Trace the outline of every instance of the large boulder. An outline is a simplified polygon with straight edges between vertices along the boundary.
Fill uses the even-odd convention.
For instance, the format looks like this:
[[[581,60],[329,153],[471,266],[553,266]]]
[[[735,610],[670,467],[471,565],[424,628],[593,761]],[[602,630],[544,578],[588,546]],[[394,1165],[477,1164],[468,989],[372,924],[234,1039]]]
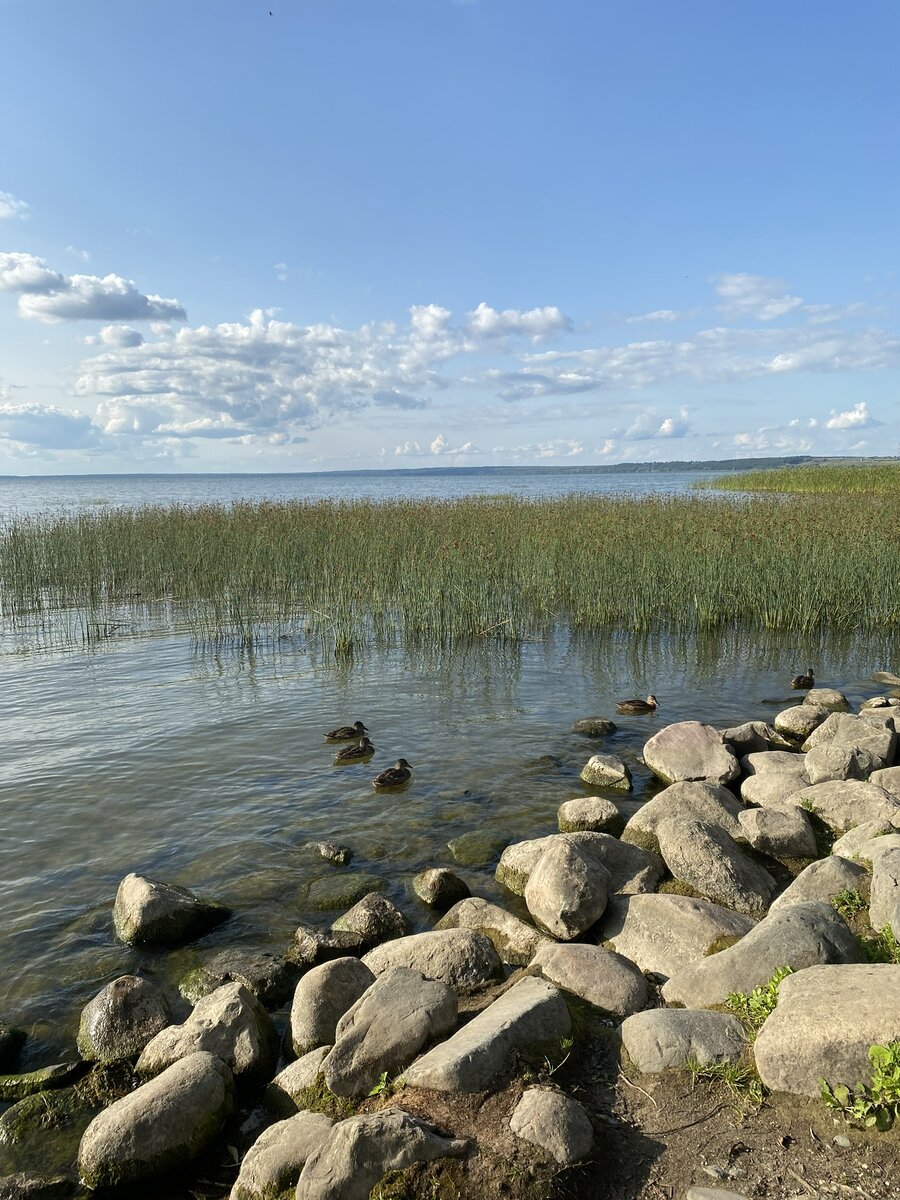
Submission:
[[[688,1009],[652,1009],[627,1017],[620,1029],[623,1047],[636,1068],[643,1074],[655,1074],[669,1069],[680,1070],[692,1062],[702,1067],[720,1062],[737,1063],[742,1056],[747,1044],[745,1031],[737,1017],[723,1013]]]
[[[413,891],[422,902],[436,909],[445,910],[471,894],[468,886],[458,875],[446,868],[432,868],[415,875],[412,883]]]
[[[118,888],[113,910],[114,927],[118,938],[127,944],[179,945],[191,940],[228,918],[231,910],[216,902],[200,899],[184,888],[156,881],[132,872],[121,880]]]
[[[255,994],[267,1009],[278,1008],[290,998],[298,975],[295,967],[284,959],[268,953],[237,949],[229,949],[217,952],[186,973],[179,982],[179,991],[184,998],[193,1004],[205,995],[228,983],[241,983]]]
[[[456,994],[445,983],[425,979],[417,972],[405,967],[396,967],[382,974],[338,1022],[334,1046],[322,1063],[322,1072],[329,1090],[337,1096],[367,1096],[384,1072],[393,1077],[410,1063],[425,1043],[448,1033],[457,1022]]]
[[[784,736],[794,739],[798,742],[803,742],[828,717],[830,710],[822,706],[804,703],[787,708],[776,715],[774,722],[775,729]]]
[[[83,1058],[90,1061],[110,1062],[126,1059],[138,1054],[155,1035],[172,1022],[171,1011],[163,993],[149,981],[135,976],[122,976],[111,982],[94,997],[82,1011],[77,1038],[78,1049]]]
[[[815,858],[817,847],[815,834],[806,812],[797,805],[786,803],[783,808],[765,808],[745,809],[739,814],[740,834],[754,850],[778,858]]]
[[[85,1184],[90,1188],[124,1187],[176,1171],[192,1161],[214,1140],[234,1108],[235,1094],[231,1070],[214,1054],[198,1051],[176,1062],[151,1081],[109,1106],[90,1122],[80,1142],[77,1167]]]
[[[706,899],[750,916],[760,916],[765,912],[776,889],[776,883],[767,871],[743,853],[731,837],[718,826],[691,819],[670,818],[657,826],[656,832],[661,854],[674,878],[687,884]]]
[[[575,842],[563,835],[548,846],[532,870],[525,891],[526,904],[537,925],[555,938],[571,940],[583,933],[599,919],[606,905],[611,885],[610,874],[599,860]]]
[[[756,1066],[763,1083],[774,1091],[818,1097],[822,1077],[833,1087],[840,1084],[850,1088],[871,1083],[872,1065],[868,1055],[869,1046],[900,1040],[900,965],[888,964],[814,965],[781,981],[777,1006],[762,1026],[754,1045]]]
[[[831,905],[818,902],[805,902],[789,906],[768,916],[735,944],[672,975],[663,988],[662,995],[666,1002],[701,1008],[722,1004],[731,993],[750,994],[755,987],[766,984],[779,968],[790,967],[795,971],[822,964],[860,962],[862,955],[856,939]]]
[[[667,978],[688,965],[703,959],[716,947],[736,941],[755,928],[756,920],[700,898],[661,893],[646,895],[613,897],[604,915],[602,927],[603,936],[610,941],[618,952],[636,964],[643,971]]]
[[[836,780],[866,780],[878,767],[879,761],[869,750],[838,745],[831,743],[814,747],[805,756],[806,772],[810,785]]]
[[[445,1092],[477,1092],[487,1090],[509,1068],[515,1050],[536,1042],[557,1041],[571,1032],[571,1017],[560,991],[552,984],[540,978],[529,976],[523,978],[453,1035],[416,1060],[405,1072],[407,1085]]]
[[[691,818],[718,826],[733,838],[741,835],[739,817],[744,807],[727,788],[704,782],[680,782],[668,786],[643,805],[627,822],[623,835],[623,840],[656,849],[656,830],[660,823],[671,818]]]
[[[311,1155],[321,1147],[333,1128],[334,1121],[323,1113],[302,1111],[265,1129],[244,1156],[237,1179],[230,1193],[229,1200],[272,1200],[294,1191],[303,1167]]]
[[[632,787],[631,774],[626,764],[617,756],[609,754],[595,754],[587,762],[581,772],[580,778],[590,786],[613,790],[630,791]]]
[[[387,942],[366,954],[362,961],[376,977],[396,967],[405,967],[421,973],[426,979],[437,980],[462,993],[478,990],[503,977],[502,962],[489,938],[483,934],[467,928],[446,928],[415,934]]]
[[[571,1166],[590,1153],[594,1140],[592,1126],[585,1110],[581,1104],[554,1088],[546,1087],[531,1087],[524,1092],[510,1118],[510,1128],[517,1136],[544,1151],[560,1166]]]
[[[895,824],[889,819],[876,819],[864,822],[850,829],[833,843],[832,854],[848,859],[859,859],[861,850],[873,839],[894,834],[900,830],[900,813]]]
[[[896,938],[900,939],[900,849],[895,848],[878,855],[873,862],[869,915],[872,928],[880,931],[886,927],[890,929]]]
[[[725,785],[740,776],[740,768],[738,760],[730,746],[724,742],[720,733],[712,727],[696,721],[686,721],[667,726],[648,741],[643,748],[643,759],[648,768],[666,783],[685,781],[703,781]]]
[[[278,1057],[277,1034],[271,1018],[256,996],[241,984],[234,983],[225,985],[201,999],[183,1024],[165,1027],[146,1044],[136,1064],[139,1074],[157,1074],[175,1062],[199,1051],[211,1052],[228,1065],[237,1081],[252,1085],[270,1079]]]
[[[795,904],[813,901],[829,904],[843,891],[866,889],[868,878],[865,869],[836,855],[831,855],[812,863],[803,870],[770,906],[770,915]]]
[[[748,776],[742,781],[740,789],[741,798],[746,804],[764,807],[781,807],[786,804],[799,803],[795,797],[809,784],[805,772],[789,771],[783,771],[762,773]]]
[[[546,935],[506,910],[479,897],[471,897],[460,902],[447,912],[437,924],[437,931],[459,928],[471,930],[484,935],[492,944],[502,962],[514,966],[528,965],[539,947],[549,941]]]
[[[878,764],[880,768],[892,766],[896,745],[896,734],[891,717],[883,718],[875,712],[866,718],[847,713],[833,713],[808,736],[802,747],[805,752],[825,744],[868,750],[879,760]]]
[[[900,803],[883,789],[870,782],[848,780],[823,782],[806,788],[796,794],[794,801],[813,812],[832,830],[841,834],[863,822],[877,819],[900,820]]]
[[[803,703],[822,707],[832,712],[848,712],[851,707],[845,695],[840,690],[824,687],[817,687],[809,690],[804,698]]]
[[[561,988],[605,1012],[618,1017],[624,1017],[643,1008],[648,1000],[647,983],[640,969],[620,954],[591,944],[569,944],[555,945],[551,943],[539,949],[531,965],[540,969],[542,975]]]
[[[469,1150],[469,1142],[441,1137],[423,1121],[399,1109],[392,1108],[351,1118],[335,1125],[326,1140],[307,1160],[297,1184],[295,1200],[367,1200],[373,1188],[387,1172],[403,1170],[417,1163],[426,1163],[442,1157],[463,1157]]]
[[[332,930],[359,934],[364,938],[368,948],[388,939],[405,935],[411,931],[410,923],[403,913],[388,899],[376,891],[365,896],[348,911],[332,923]]]
[[[611,876],[611,892],[629,894],[654,891],[665,872],[665,865],[657,855],[628,844],[611,835],[597,832],[580,832],[562,835],[556,834],[511,844],[502,854],[495,873],[498,882],[516,895],[524,895],[530,874],[540,857],[551,844],[563,837],[587,850],[600,861]]]
[[[868,781],[879,786],[900,803],[900,766],[894,766],[873,771]]]
[[[296,987],[290,1014],[290,1040],[294,1053],[299,1057],[321,1046],[334,1044],[337,1023],[375,981],[375,974],[362,962],[352,956],[320,964],[302,977]]]
[[[744,723],[738,726],[728,728],[720,731],[723,741],[730,746],[739,759],[750,753],[790,748],[790,743],[768,723],[758,720]]]
[[[585,831],[604,832],[617,836],[621,834],[625,820],[620,808],[611,800],[601,797],[582,797],[563,802],[558,808],[558,827],[561,833],[581,832]]]

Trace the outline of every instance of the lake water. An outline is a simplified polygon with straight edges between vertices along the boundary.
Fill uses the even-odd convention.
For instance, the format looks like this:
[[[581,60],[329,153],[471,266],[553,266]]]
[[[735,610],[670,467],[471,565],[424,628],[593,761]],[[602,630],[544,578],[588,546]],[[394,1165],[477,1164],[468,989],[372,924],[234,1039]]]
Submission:
[[[307,892],[316,881],[360,872],[376,876],[419,929],[434,921],[410,890],[412,875],[430,865],[455,866],[476,894],[500,898],[492,873],[497,851],[484,865],[457,866],[446,843],[465,832],[480,831],[498,843],[553,832],[560,802],[592,791],[579,782],[580,768],[598,748],[618,753],[632,766],[638,802],[657,790],[638,758],[646,738],[666,723],[691,717],[722,726],[772,715],[798,698],[787,685],[795,671],[813,663],[821,683],[842,688],[854,703],[879,691],[871,672],[896,666],[876,638],[824,644],[775,637],[705,639],[703,643],[612,635],[579,640],[564,636],[503,650],[488,647],[447,657],[375,653],[342,668],[287,640],[262,649],[200,650],[186,637],[162,631],[70,649],[30,650],[5,630],[0,657],[4,742],[0,770],[0,1017],[35,1031],[24,1061],[33,1067],[72,1051],[80,1009],[104,984],[121,973],[145,972],[168,987],[212,949],[239,945],[282,953],[300,920],[330,922],[340,911],[311,910]],[[484,477],[356,476],[101,478],[0,481],[4,512],[74,511],[99,504],[227,502],[236,498],[456,495],[487,490]],[[113,939],[110,914],[118,881],[129,871],[144,872],[224,901],[236,911],[232,920],[185,950],[166,955],[123,947]],[[490,477],[490,490],[559,495],[564,490],[681,490],[687,476],[522,476]],[[378,752],[370,765],[335,768],[323,731],[359,719],[367,724]],[[413,784],[402,793],[376,795],[370,779],[401,755],[414,764]],[[573,719],[595,714],[617,718],[620,730],[601,744],[571,733]],[[305,847],[310,838],[339,840],[354,849],[350,867],[334,868]],[[615,717],[615,700],[652,691],[660,700],[655,717]]]

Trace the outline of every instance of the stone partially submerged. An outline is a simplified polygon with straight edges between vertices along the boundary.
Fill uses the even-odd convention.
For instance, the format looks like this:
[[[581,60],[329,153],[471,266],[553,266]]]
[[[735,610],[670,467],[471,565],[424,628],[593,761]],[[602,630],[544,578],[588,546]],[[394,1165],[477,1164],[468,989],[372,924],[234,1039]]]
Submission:
[[[525,902],[537,925],[554,937],[563,940],[570,940],[582,934],[600,918],[606,905],[611,883],[610,874],[599,860],[577,843],[563,835],[550,844],[532,869],[525,891]]]
[[[82,1011],[77,1038],[78,1049],[84,1059],[92,1061],[111,1062],[126,1059],[138,1054],[157,1033],[172,1023],[172,1015],[168,1003],[160,990],[147,980],[134,976],[122,976],[108,984]]]
[[[191,940],[230,917],[230,909],[216,902],[200,899],[184,888],[156,881],[131,872],[119,884],[113,910],[113,918],[116,934],[125,944],[140,944],[179,945]]]
[[[615,790],[630,791],[632,787],[631,774],[626,764],[617,756],[609,754],[595,754],[587,762],[581,772],[580,778],[591,786]]]
[[[667,784],[684,781],[704,781],[716,784],[726,784],[740,776],[740,765],[731,747],[724,742],[721,734],[714,728],[696,721],[686,721],[667,726],[648,741],[643,750],[644,761],[650,770]]]
[[[611,892],[627,894],[654,891],[665,872],[665,865],[658,855],[643,850],[604,833],[594,832],[564,834],[555,834],[511,844],[502,854],[495,873],[498,882],[516,895],[524,895],[531,872],[545,850],[555,841],[563,837],[587,850],[600,861],[611,876]]]

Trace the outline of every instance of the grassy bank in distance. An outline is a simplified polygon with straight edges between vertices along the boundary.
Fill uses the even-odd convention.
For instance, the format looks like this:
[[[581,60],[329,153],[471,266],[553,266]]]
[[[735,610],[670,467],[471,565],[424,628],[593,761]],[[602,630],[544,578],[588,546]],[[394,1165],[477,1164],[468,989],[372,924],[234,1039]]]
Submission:
[[[802,632],[880,630],[900,626],[900,526],[879,495],[730,498],[703,495],[635,497],[575,495],[542,502],[483,496],[453,501],[239,504],[231,508],[150,508],[14,520],[0,531],[0,602],[5,617],[29,627],[50,626],[61,613],[89,614],[80,629],[123,619],[185,624],[199,638],[254,638],[291,630],[316,636],[337,653],[347,653],[368,639],[420,645],[446,645],[461,639],[522,639],[540,636],[560,625],[581,630],[698,630],[741,626]]]
[[[696,484],[697,488],[754,492],[775,492],[785,494],[847,494],[900,495],[900,463],[888,463],[851,465],[847,464],[792,466],[742,472],[700,481]]]

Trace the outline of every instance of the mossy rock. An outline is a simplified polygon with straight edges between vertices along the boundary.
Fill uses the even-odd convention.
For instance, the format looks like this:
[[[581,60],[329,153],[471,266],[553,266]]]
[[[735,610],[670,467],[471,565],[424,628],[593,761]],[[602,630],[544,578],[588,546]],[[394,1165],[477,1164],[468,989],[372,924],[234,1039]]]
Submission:
[[[472,831],[453,839],[447,844],[455,861],[462,865],[472,867],[485,867],[496,861],[508,844],[508,838],[484,831]]]
[[[634,846],[649,853],[656,855],[660,854],[658,839],[650,833],[635,827],[626,827],[620,839],[623,842]],[[658,890],[663,891],[662,886]]]
[[[310,883],[306,892],[306,902],[310,908],[320,911],[345,910],[358,902],[371,892],[382,892],[386,890],[386,880],[374,875],[365,873],[347,873],[322,877]]]
[[[710,944],[705,951],[705,956],[708,957],[718,953],[729,948],[738,942],[740,938],[734,935],[722,935]]]
[[[80,1060],[76,1062],[56,1064],[27,1073],[0,1076],[0,1101],[17,1101],[48,1090],[62,1088],[71,1083],[89,1069],[89,1065]]]
[[[359,1110],[357,1104],[350,1098],[337,1096],[329,1090],[321,1072],[309,1086],[294,1093],[292,1097],[296,1111],[308,1110],[314,1112],[323,1113],[336,1121],[344,1120],[357,1114]]]
[[[670,879],[660,884],[657,890],[661,893],[685,896],[693,898],[704,899],[708,899],[705,896],[685,881],[674,879]]]

